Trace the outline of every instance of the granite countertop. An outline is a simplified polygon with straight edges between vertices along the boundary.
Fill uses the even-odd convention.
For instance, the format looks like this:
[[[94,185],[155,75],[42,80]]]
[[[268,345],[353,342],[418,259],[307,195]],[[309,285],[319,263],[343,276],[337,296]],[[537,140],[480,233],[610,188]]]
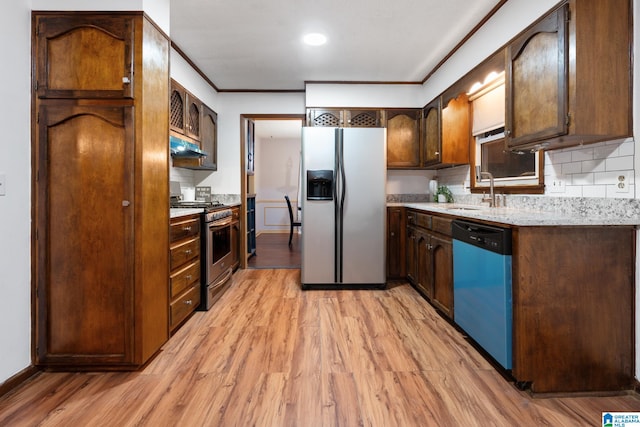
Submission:
[[[404,202],[387,203],[388,207],[401,206],[437,213],[452,215],[467,219],[474,219],[515,226],[585,226],[640,225],[640,217],[636,216],[612,215],[584,215],[577,213],[532,210],[504,207],[491,208],[485,205],[471,205],[455,203]]]
[[[174,218],[179,217],[202,213],[205,210],[202,208],[170,208],[170,218]]]

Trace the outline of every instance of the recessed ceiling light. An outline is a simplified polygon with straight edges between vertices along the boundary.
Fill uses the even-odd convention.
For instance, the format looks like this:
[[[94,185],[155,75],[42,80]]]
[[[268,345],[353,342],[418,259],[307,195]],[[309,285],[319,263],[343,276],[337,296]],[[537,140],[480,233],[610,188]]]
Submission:
[[[319,46],[325,44],[327,40],[326,36],[322,34],[318,33],[308,33],[310,34],[306,34],[303,38],[304,43],[311,46]]]

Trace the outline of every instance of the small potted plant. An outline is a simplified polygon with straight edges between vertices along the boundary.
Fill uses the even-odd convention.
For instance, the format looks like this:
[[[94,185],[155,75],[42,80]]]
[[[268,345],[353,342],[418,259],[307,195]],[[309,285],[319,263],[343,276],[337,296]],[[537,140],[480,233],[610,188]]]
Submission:
[[[437,202],[442,203],[453,202],[453,196],[449,188],[445,185],[439,185],[436,192],[434,195],[434,201]]]

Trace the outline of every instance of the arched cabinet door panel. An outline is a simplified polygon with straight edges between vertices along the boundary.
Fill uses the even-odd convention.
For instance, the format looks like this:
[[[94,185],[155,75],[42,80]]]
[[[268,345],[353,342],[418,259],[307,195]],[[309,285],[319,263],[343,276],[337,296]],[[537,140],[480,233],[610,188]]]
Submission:
[[[133,323],[134,286],[133,281],[134,240],[132,231],[134,227],[134,184],[132,175],[134,154],[133,107],[44,105],[40,108],[38,131],[38,173],[39,178],[37,214],[38,222],[38,268],[45,270],[38,273],[39,334],[38,357],[41,362],[64,363],[82,359],[91,364],[132,362],[132,329],[126,326]]]
[[[35,15],[33,24],[35,29],[34,42],[36,53],[36,93],[39,98],[107,98],[112,99],[133,98],[134,90],[133,74],[134,54],[134,36],[135,28],[133,18],[111,19],[97,15],[61,15]]]
[[[569,51],[567,34],[568,30],[568,4],[551,14],[524,34],[508,47],[507,78],[509,82],[506,86],[507,108],[505,129],[509,137],[510,145],[515,146],[535,140],[556,137],[567,133],[568,93],[568,57]]]

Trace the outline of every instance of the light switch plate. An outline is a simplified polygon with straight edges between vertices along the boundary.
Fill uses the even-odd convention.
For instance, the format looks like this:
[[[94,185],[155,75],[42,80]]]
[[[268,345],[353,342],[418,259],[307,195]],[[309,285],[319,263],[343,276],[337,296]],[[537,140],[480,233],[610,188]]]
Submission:
[[[4,174],[0,174],[0,196],[5,196],[6,194],[6,175]]]
[[[554,193],[564,193],[565,191],[565,177],[563,176],[558,176],[553,179],[549,185],[549,192]]]

